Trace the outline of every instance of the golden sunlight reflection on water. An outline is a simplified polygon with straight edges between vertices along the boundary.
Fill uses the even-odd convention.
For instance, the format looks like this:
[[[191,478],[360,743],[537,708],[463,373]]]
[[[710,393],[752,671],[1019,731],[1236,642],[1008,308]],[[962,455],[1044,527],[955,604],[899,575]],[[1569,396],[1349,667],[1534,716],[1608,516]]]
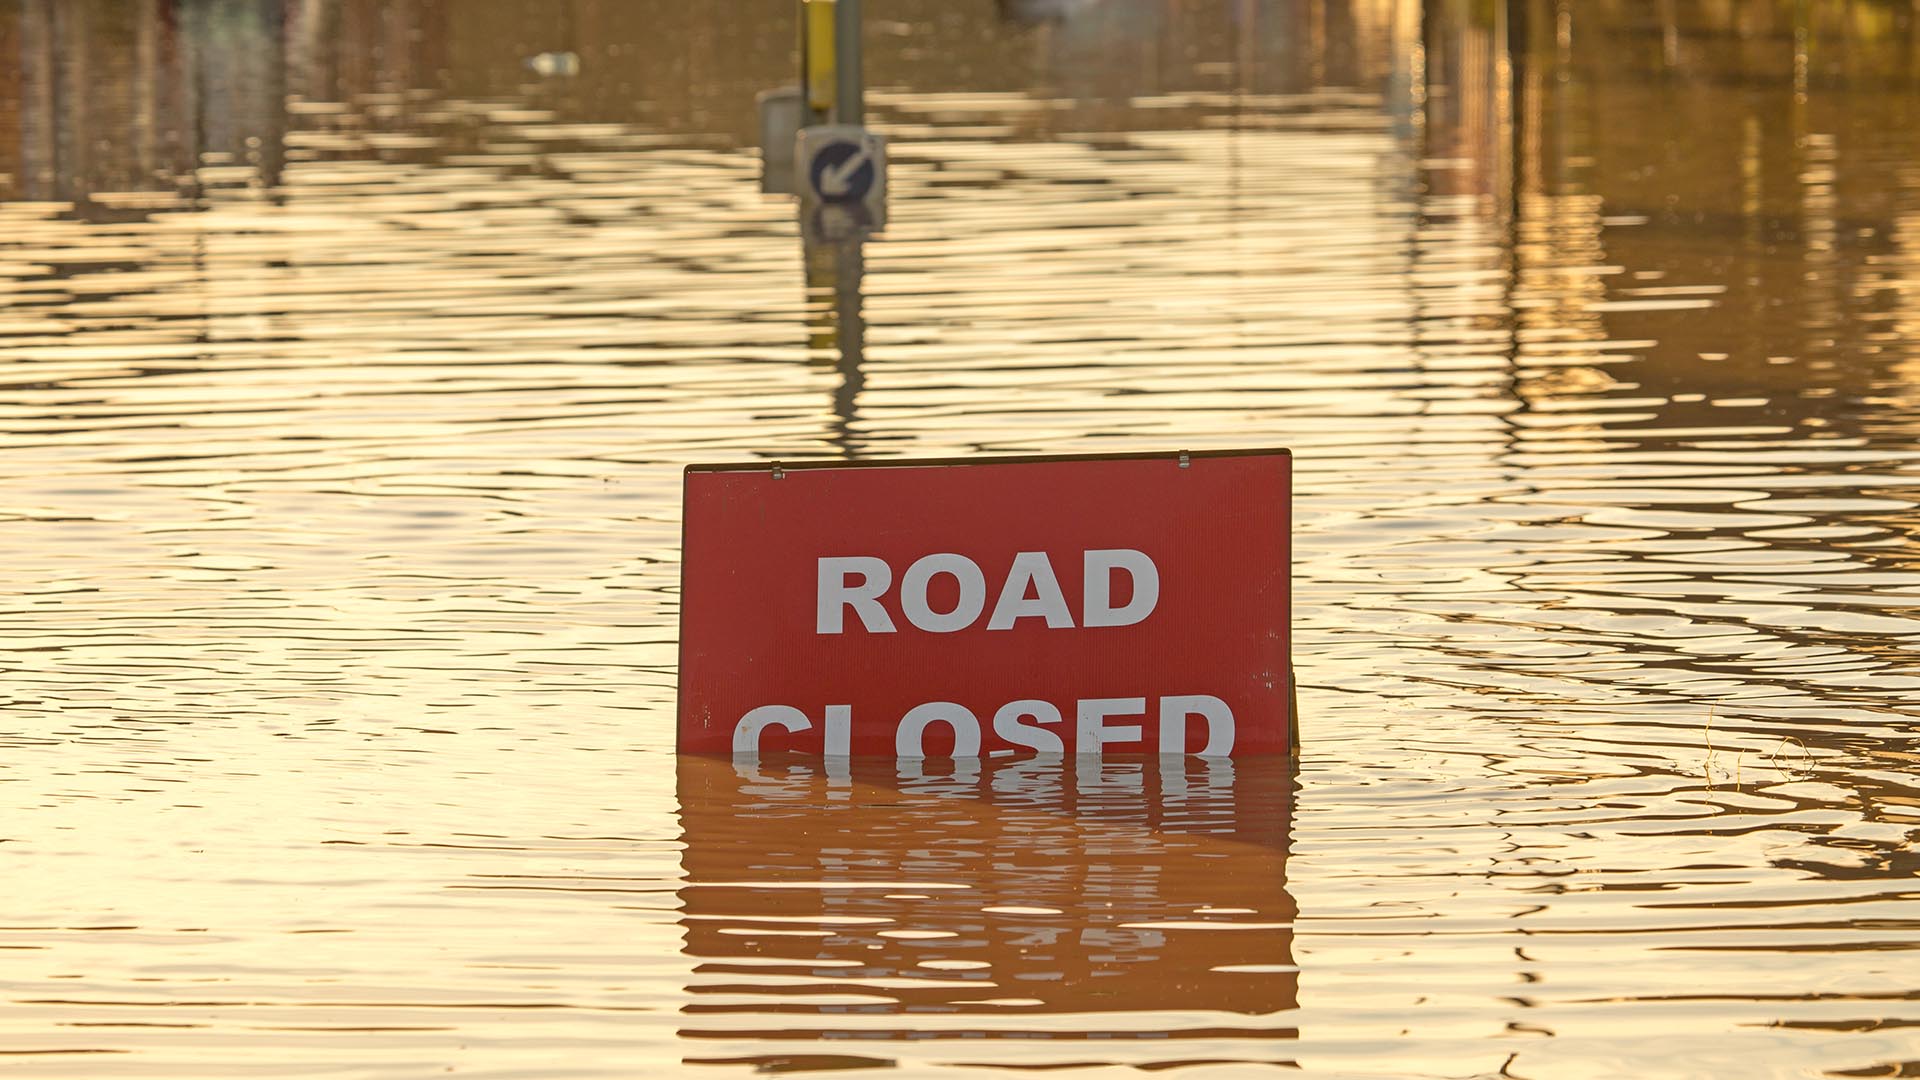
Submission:
[[[1,13],[0,319],[0,1072],[28,1076],[614,1075],[895,1066],[907,1073],[1107,1065],[1231,1072],[1286,1062],[1315,1075],[1911,1075],[1920,1068],[1915,764],[1920,207],[1916,21],[1909,6],[1305,0],[889,3],[869,31],[870,108],[894,141],[890,225],[860,251],[807,249],[792,204],[758,194],[751,98],[792,71],[790,4],[21,0]],[[921,774],[673,760],[679,466],[697,460],[1203,448],[1290,445],[1298,468],[1295,601],[1306,749],[1300,768],[1004,763]],[[566,51],[578,72],[541,74],[529,58]]]

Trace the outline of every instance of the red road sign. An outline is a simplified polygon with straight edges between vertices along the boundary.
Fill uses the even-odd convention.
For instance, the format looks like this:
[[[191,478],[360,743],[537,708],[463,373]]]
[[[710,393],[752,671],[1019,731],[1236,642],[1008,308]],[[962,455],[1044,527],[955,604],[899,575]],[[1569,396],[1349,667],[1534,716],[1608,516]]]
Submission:
[[[907,757],[1023,752],[1231,755],[1286,752],[1293,746],[1290,657],[1290,457],[1284,449],[1131,455],[690,466],[685,475],[678,747],[683,754],[776,750]]]

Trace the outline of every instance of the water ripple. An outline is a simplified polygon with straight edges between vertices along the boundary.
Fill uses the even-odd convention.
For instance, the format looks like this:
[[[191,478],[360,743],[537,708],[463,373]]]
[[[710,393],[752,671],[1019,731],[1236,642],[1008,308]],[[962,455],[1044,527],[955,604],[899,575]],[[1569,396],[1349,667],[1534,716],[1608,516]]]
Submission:
[[[743,1070],[1294,1066],[1322,1075],[1911,1074],[1920,846],[1916,373],[1915,25],[1869,0],[1799,9],[1276,0],[1179,7],[1128,0],[896,3],[869,30],[870,109],[895,142],[889,225],[858,252],[813,243],[790,201],[759,195],[751,97],[791,71],[792,6],[449,5],[237,0],[179,6],[27,0],[0,11],[0,42],[21,61],[0,94],[0,794],[0,1053],[37,1075],[626,1074],[672,1062]],[[671,757],[681,465],[696,461],[1232,447],[1289,445],[1297,458],[1295,604],[1306,745],[1299,776],[1015,761],[917,776],[774,761],[749,769]]]

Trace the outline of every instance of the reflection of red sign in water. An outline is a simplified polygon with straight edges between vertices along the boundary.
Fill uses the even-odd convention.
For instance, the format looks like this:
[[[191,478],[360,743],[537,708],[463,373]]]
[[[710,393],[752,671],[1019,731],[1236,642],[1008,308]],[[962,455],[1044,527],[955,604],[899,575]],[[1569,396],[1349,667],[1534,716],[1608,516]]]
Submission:
[[[1101,1060],[1147,1069],[1183,1063],[1276,1063],[1293,1037],[1299,978],[1292,945],[1297,908],[1286,887],[1295,774],[1285,757],[1103,761],[1085,757],[962,762],[833,761],[770,753],[750,761],[686,755],[677,762],[684,879],[679,894],[684,953],[694,960],[680,1035],[713,1046],[706,1063],[761,1064],[795,1060],[801,1041],[846,1049],[863,1045],[915,1076],[935,1061],[1037,1068]]]
[[[691,753],[793,749],[816,753],[912,757],[1022,751],[1080,754],[1233,754],[1286,752],[1290,747],[1289,590],[1290,457],[1272,450],[1094,457],[690,467],[686,474],[678,748]]]

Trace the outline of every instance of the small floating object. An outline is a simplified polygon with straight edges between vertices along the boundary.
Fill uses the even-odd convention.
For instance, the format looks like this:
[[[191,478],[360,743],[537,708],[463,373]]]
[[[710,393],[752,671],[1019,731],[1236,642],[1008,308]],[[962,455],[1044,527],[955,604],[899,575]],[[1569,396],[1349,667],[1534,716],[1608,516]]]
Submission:
[[[526,58],[523,62],[526,69],[544,77],[572,77],[579,73],[581,65],[579,54],[569,51],[545,52]]]
[[[1019,23],[1034,24],[1048,22],[1063,22],[1086,10],[1096,6],[1101,0],[998,0],[998,9],[1003,20]]]

